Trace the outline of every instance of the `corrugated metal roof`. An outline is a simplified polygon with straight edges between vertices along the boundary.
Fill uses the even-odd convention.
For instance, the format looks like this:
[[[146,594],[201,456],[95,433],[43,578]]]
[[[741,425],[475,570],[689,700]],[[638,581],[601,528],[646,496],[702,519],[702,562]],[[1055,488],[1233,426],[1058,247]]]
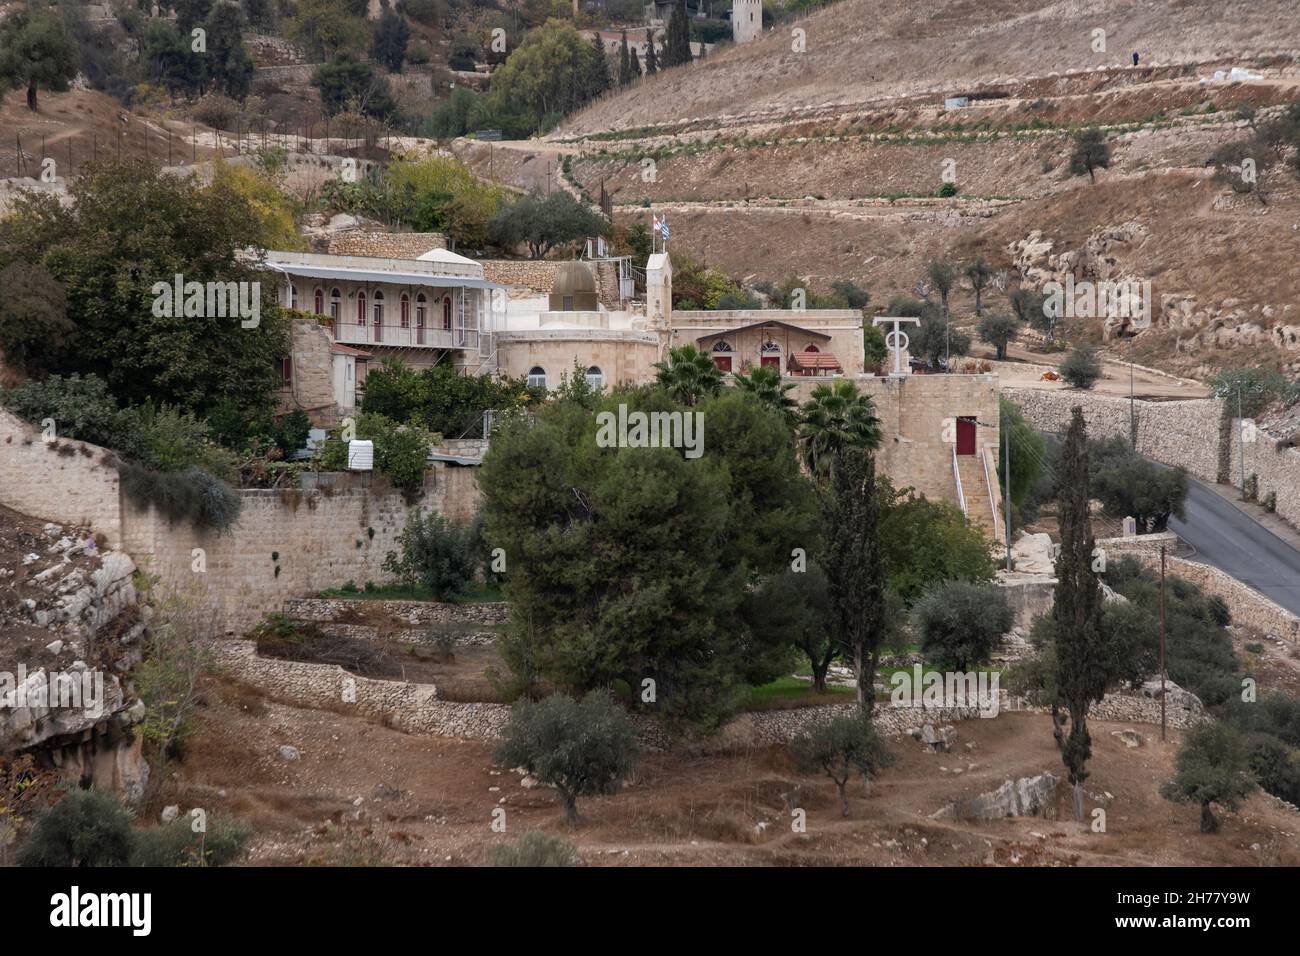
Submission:
[[[380,283],[419,285],[443,288],[462,287],[480,289],[504,289],[508,287],[481,279],[453,276],[442,276],[425,273],[417,273],[303,265],[267,261],[267,267],[289,275],[313,278]]]

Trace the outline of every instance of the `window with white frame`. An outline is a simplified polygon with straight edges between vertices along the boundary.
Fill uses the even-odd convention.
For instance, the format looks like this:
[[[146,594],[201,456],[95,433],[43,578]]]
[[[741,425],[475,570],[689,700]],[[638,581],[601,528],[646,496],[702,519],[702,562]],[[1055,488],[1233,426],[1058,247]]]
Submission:
[[[547,386],[547,374],[544,368],[538,366],[534,366],[528,371],[527,382],[528,386],[546,388]]]

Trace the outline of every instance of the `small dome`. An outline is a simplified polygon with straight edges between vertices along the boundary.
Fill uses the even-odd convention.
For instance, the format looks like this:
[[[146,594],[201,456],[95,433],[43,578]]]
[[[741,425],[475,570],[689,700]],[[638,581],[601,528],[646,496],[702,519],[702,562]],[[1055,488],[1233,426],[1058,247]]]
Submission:
[[[579,261],[562,262],[556,269],[552,290],[549,297],[551,311],[594,311],[599,308],[595,278],[589,266]]]

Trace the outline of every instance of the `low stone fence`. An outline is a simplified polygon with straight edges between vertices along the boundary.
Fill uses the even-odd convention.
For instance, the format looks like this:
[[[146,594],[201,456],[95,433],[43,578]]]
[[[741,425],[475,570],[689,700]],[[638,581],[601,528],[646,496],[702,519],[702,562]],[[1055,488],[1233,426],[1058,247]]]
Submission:
[[[353,676],[339,666],[259,657],[254,642],[234,640],[217,643],[217,667],[229,676],[281,703],[367,717],[407,733],[470,739],[498,739],[509,717],[510,707],[506,704],[453,702],[438,699],[436,686]],[[734,719],[713,738],[693,744],[696,749],[706,750],[786,743],[805,730],[838,714],[852,714],[857,704],[848,704],[743,713]],[[888,736],[901,736],[928,724],[937,725],[981,717],[977,708],[883,707],[877,707],[875,722]],[[1159,701],[1133,693],[1108,695],[1091,710],[1095,719],[1119,722],[1159,723]],[[667,739],[651,720],[638,720],[644,742],[655,749],[667,746]],[[1178,729],[1200,721],[1201,715],[1178,706],[1169,707],[1168,724]],[[1024,711],[1044,713],[1043,709],[1030,707],[1002,692],[999,712]]]
[[[288,704],[368,717],[406,733],[475,739],[497,738],[511,711],[507,705],[491,703],[462,703],[438,700],[436,686],[354,676],[338,666],[259,657],[254,642],[233,640],[217,642],[217,667],[236,680],[250,686],[274,700]]]
[[[1262,594],[1218,568],[1185,559],[1169,557],[1167,561],[1167,574],[1176,575],[1223,599],[1232,615],[1234,624],[1255,629],[1273,638],[1280,638],[1294,643],[1300,640],[1300,618],[1278,605]],[[1137,554],[1135,558],[1148,566],[1159,570],[1159,555]]]
[[[507,620],[509,605],[504,602],[490,602],[457,604],[400,600],[302,598],[285,600],[284,613],[292,619],[315,622],[336,622],[352,613],[364,611],[384,616],[394,623],[401,622],[414,627],[425,625],[462,625],[491,626],[503,624]]]

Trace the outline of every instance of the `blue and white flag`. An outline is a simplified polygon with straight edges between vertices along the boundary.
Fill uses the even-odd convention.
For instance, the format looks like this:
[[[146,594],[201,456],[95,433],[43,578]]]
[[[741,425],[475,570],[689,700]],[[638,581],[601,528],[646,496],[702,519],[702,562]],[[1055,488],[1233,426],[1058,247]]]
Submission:
[[[659,228],[662,240],[667,241],[669,238],[669,228],[665,213],[665,215],[659,222]]]

